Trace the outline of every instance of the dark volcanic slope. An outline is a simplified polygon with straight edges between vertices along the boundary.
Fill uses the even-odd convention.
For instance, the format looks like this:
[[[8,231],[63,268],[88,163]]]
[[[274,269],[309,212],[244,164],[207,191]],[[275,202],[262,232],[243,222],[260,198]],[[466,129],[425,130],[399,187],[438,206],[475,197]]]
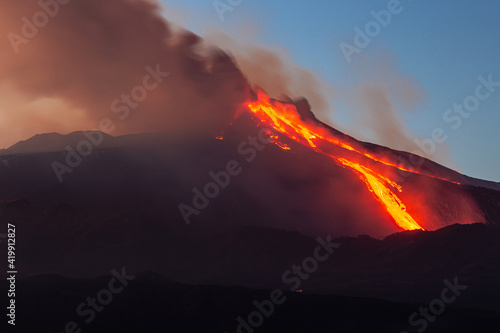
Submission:
[[[265,145],[263,150],[255,150],[255,154],[248,153],[248,138],[258,133],[255,123],[248,118],[241,117],[231,129],[226,140],[205,139],[175,140],[164,135],[145,134],[113,137],[103,134],[103,143],[93,148],[92,152],[62,174],[60,182],[54,170],[54,163],[67,166],[67,151],[60,149],[66,145],[75,149],[86,135],[78,132],[63,136],[52,134],[36,136],[9,149],[0,156],[0,200],[26,199],[33,203],[49,207],[65,203],[83,211],[120,212],[132,211],[161,217],[181,227],[185,222],[177,207],[183,202],[193,207],[194,188],[202,190],[206,184],[213,181],[209,174],[225,170],[229,161],[237,161],[243,170],[240,175],[231,178],[230,185],[223,189],[200,214],[191,216],[192,224],[221,228],[252,224],[297,230],[309,235],[332,233],[339,235],[369,234],[376,237],[383,237],[399,230],[392,219],[367,189],[364,183],[351,171],[335,165],[331,160],[295,143],[293,151],[284,151],[272,145]],[[491,224],[497,223],[500,209],[500,191],[494,189],[497,184],[474,181],[429,161],[422,166],[441,175],[448,172],[451,178],[457,178],[469,185],[461,185],[416,174],[409,174],[400,181],[404,188],[400,196],[422,225],[431,230],[455,223],[487,222]],[[369,151],[383,150],[383,154],[407,154],[368,144]]]
[[[225,170],[228,162],[234,160],[240,164],[242,171],[238,176],[231,178],[231,183],[198,215],[192,216],[190,228],[195,225],[214,229],[249,224],[257,224],[299,230],[308,234],[334,231],[338,234],[350,234],[367,233],[377,236],[383,236],[399,230],[362,183],[352,172],[334,165],[319,155],[302,149],[295,152],[286,152],[269,144],[252,160],[238,152],[240,138],[221,141],[213,139],[177,142],[158,136],[144,139],[145,144],[132,144],[129,139],[126,147],[96,149],[70,172],[63,174],[63,182],[59,182],[52,166],[53,162],[65,164],[66,152],[4,155],[0,157],[0,200],[28,199],[31,203],[49,207],[64,203],[85,211],[145,213],[163,218],[180,227],[187,227],[178,207],[181,201],[193,207],[194,187],[203,190],[204,185],[214,180],[208,174]],[[356,207],[349,200],[350,195],[363,204],[363,211]],[[348,221],[335,224],[331,221]],[[254,129],[251,135],[256,135],[258,131]]]

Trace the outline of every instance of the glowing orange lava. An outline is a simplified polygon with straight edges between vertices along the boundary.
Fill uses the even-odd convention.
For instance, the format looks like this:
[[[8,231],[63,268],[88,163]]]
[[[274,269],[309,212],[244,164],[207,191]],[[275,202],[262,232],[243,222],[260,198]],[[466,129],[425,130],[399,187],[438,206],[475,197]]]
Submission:
[[[340,166],[351,169],[365,184],[379,202],[383,204],[398,226],[405,230],[423,229],[406,210],[406,206],[394,192],[402,192],[401,186],[365,166],[351,160],[331,154],[318,147],[321,143],[329,143],[362,155],[375,161],[407,171],[410,171],[361,151],[336,137],[327,129],[311,122],[304,121],[293,104],[289,104],[273,101],[263,92],[259,90],[257,94],[257,100],[246,103],[246,108],[260,121],[263,126],[269,127],[295,141],[311,148],[315,151],[332,159]],[[280,142],[276,135],[273,142],[284,149],[291,149],[287,145]]]

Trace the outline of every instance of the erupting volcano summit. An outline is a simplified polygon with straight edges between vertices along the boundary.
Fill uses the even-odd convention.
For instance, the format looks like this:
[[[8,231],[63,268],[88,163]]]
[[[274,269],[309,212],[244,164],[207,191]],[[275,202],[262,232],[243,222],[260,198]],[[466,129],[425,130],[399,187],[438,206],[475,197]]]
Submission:
[[[293,142],[303,145],[332,160],[337,165],[352,171],[365,183],[367,188],[384,208],[401,230],[419,230],[434,229],[441,225],[433,225],[432,221],[443,217],[441,208],[429,209],[422,207],[424,203],[413,200],[409,197],[401,198],[407,178],[418,175],[421,179],[430,178],[443,185],[460,188],[462,179],[452,172],[443,175],[442,170],[437,171],[426,166],[431,162],[420,157],[419,165],[411,165],[407,163],[396,162],[395,158],[389,154],[372,151],[362,143],[350,137],[339,132],[316,119],[310,110],[299,109],[295,103],[282,102],[271,98],[260,88],[256,88],[250,100],[241,105],[232,122],[236,121],[243,113],[248,112],[259,127],[270,129],[269,140],[276,145],[285,150],[293,150]],[[467,205],[458,220],[454,220],[449,223],[459,222],[463,223],[486,222],[473,201],[469,199],[468,195],[464,192],[461,198]],[[424,195],[435,196],[435,189],[426,187]],[[411,193],[415,193],[415,182],[407,182],[406,187],[413,187]],[[426,223],[418,220],[426,220]]]

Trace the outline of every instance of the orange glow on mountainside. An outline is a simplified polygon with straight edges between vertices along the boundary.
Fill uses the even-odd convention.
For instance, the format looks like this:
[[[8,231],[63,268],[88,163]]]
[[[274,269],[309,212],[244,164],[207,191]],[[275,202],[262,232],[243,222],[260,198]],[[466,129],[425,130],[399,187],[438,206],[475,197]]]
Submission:
[[[384,205],[387,211],[399,227],[405,230],[424,230],[407,211],[405,205],[395,192],[402,192],[401,186],[364,165],[349,159],[331,154],[320,147],[326,144],[331,144],[362,155],[372,160],[404,170],[410,171],[366,153],[361,152],[361,148],[356,148],[352,145],[337,138],[327,129],[313,123],[303,120],[294,105],[271,100],[267,94],[259,90],[257,94],[257,100],[245,103],[244,109],[250,112],[264,126],[269,127],[295,141],[311,148],[315,151],[332,159],[337,164],[345,168],[351,169],[365,184],[379,202]],[[275,136],[272,142],[284,149],[291,149],[284,143],[279,141],[279,137]]]

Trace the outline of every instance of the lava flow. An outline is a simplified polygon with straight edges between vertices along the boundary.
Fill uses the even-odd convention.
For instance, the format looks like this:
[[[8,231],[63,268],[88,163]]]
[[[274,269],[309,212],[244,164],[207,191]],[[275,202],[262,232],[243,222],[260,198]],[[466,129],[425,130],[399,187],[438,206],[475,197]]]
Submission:
[[[271,100],[267,94],[259,90],[257,94],[257,99],[245,103],[243,110],[249,111],[263,126],[271,128],[295,141],[311,148],[315,151],[332,159],[339,165],[352,170],[365,184],[379,202],[383,204],[398,226],[405,230],[413,230],[417,229],[424,230],[406,210],[406,206],[394,192],[402,192],[401,186],[364,165],[343,157],[336,156],[319,147],[324,143],[335,145],[347,150],[361,154],[371,159],[391,166],[398,167],[366,153],[363,153],[358,149],[336,137],[326,129],[303,120],[294,105]],[[282,142],[275,135],[274,143],[284,149],[291,149],[286,144]]]

